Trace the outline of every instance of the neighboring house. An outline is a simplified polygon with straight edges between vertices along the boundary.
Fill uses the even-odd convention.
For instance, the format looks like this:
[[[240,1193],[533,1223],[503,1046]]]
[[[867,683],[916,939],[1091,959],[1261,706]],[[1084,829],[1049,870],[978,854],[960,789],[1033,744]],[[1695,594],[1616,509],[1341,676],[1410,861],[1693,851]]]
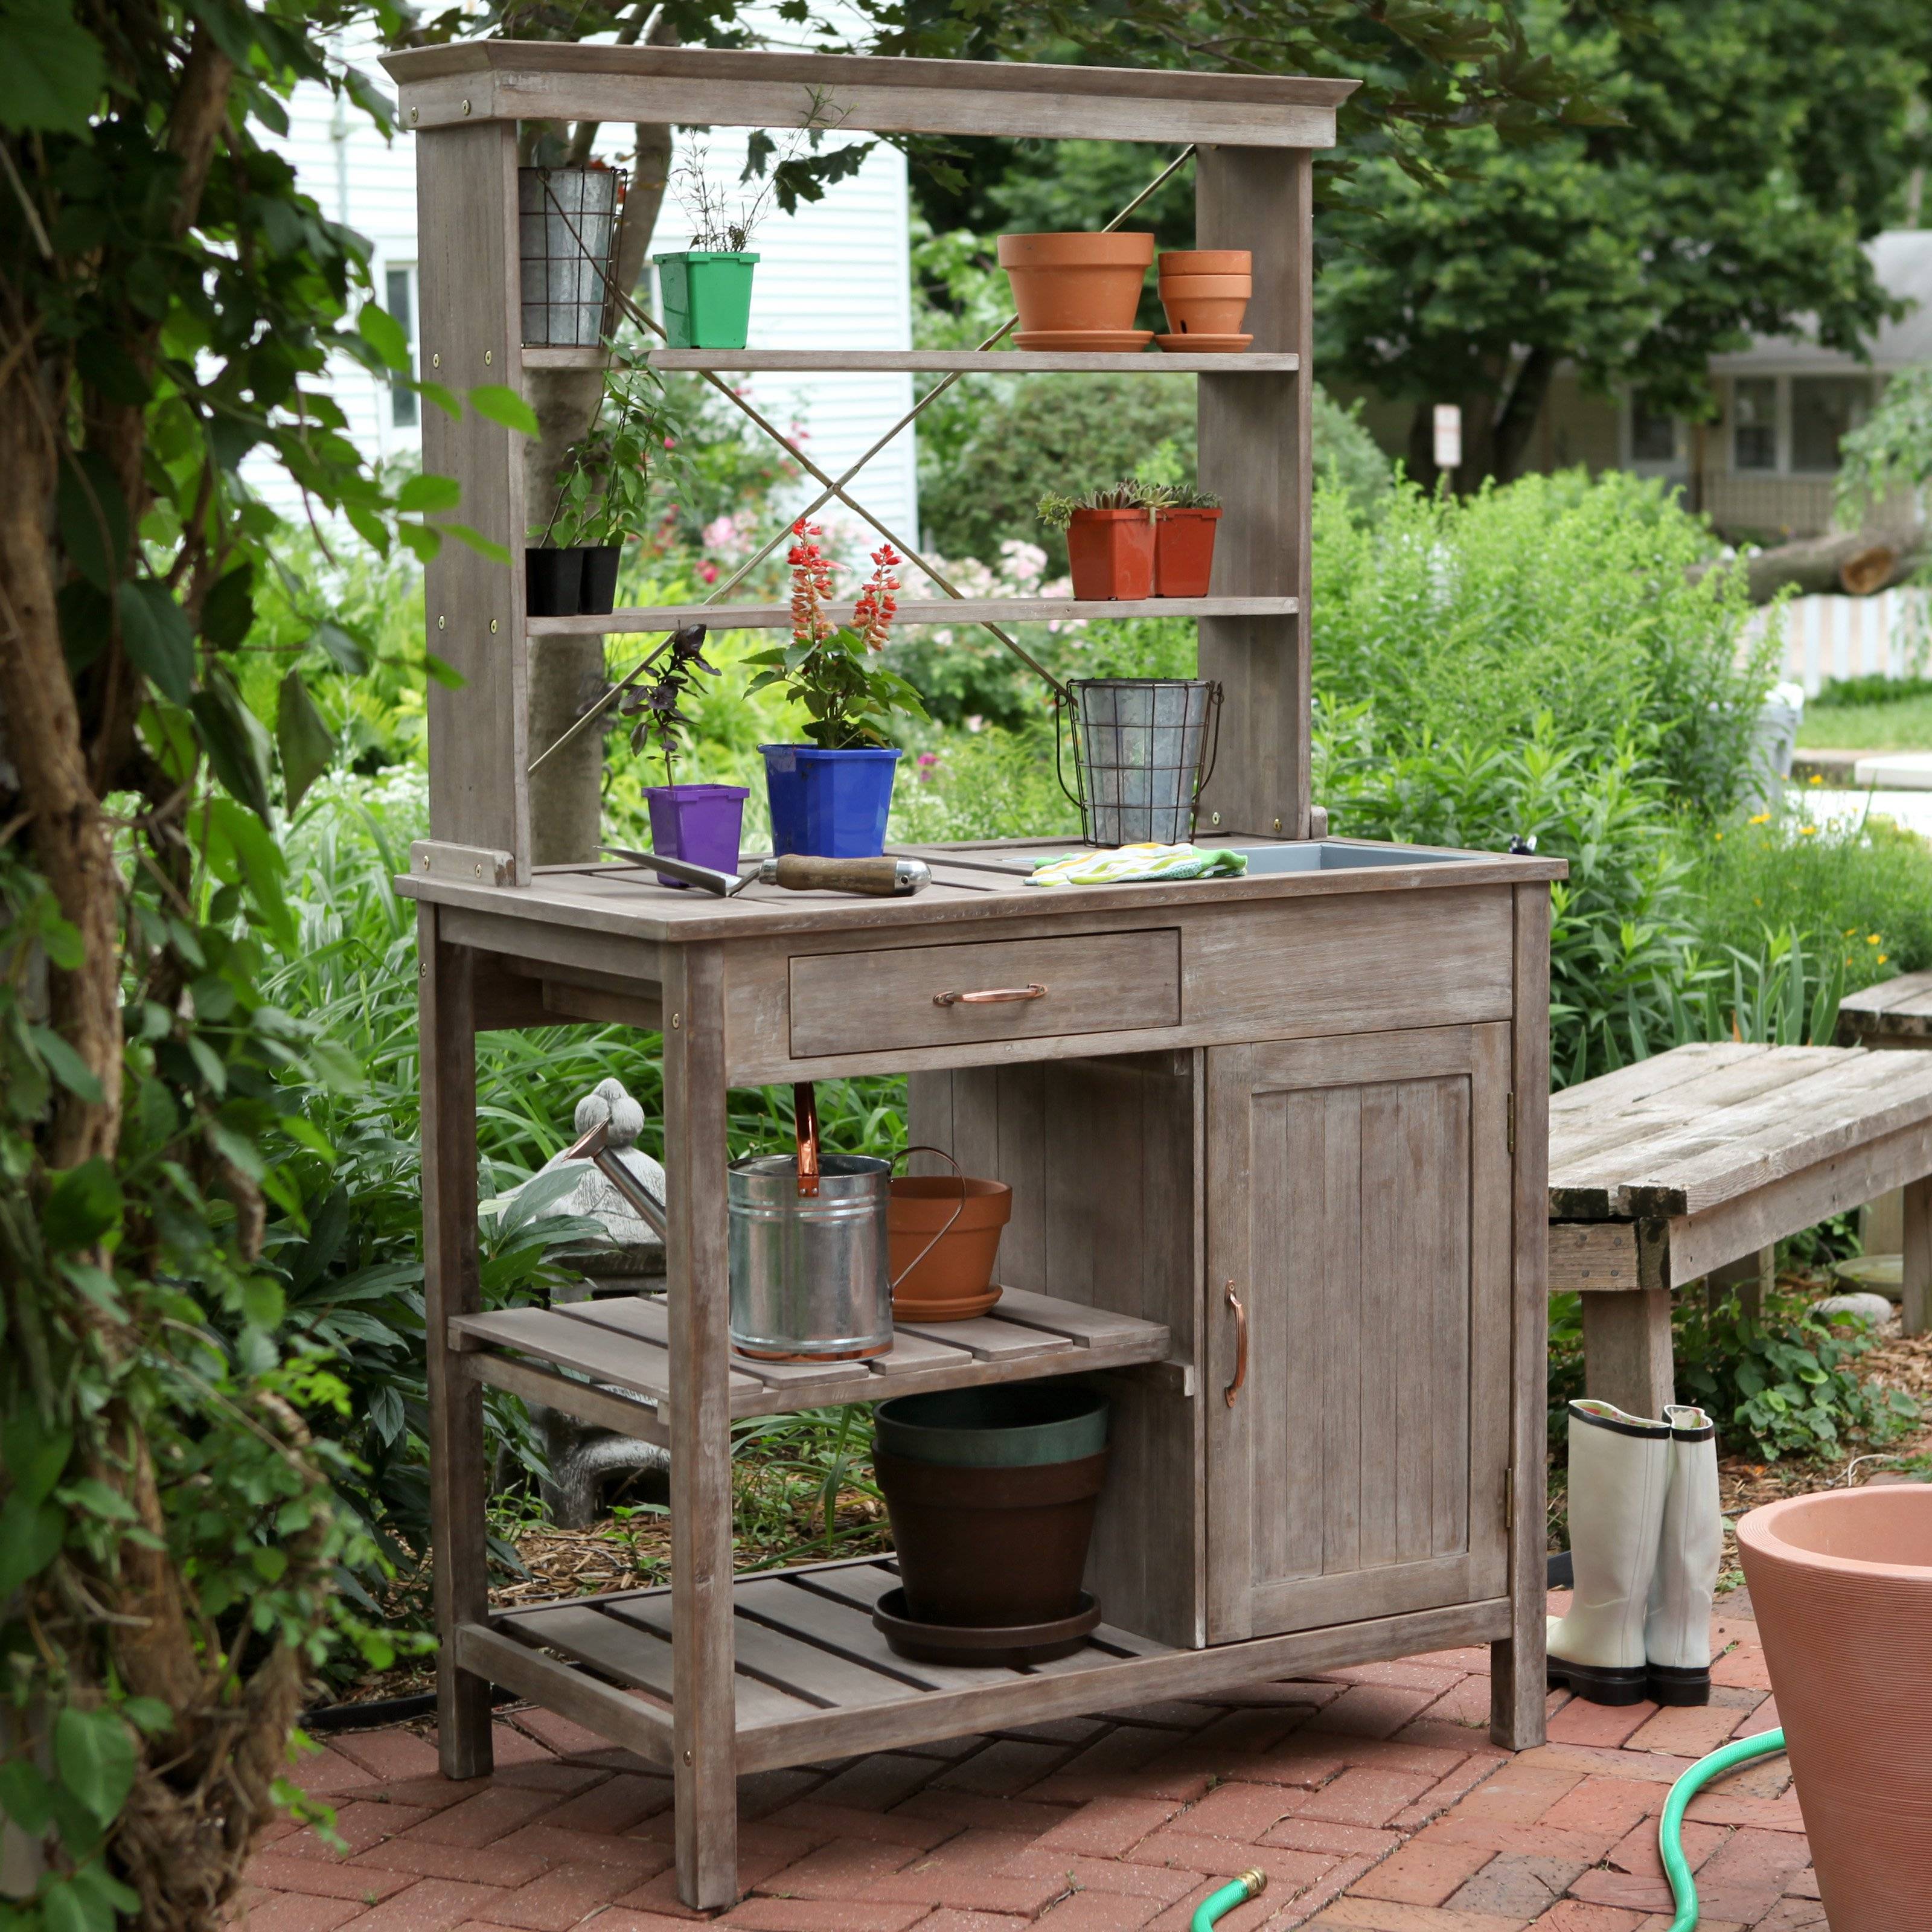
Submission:
[[[1716,421],[1692,424],[1648,412],[1638,394],[1615,402],[1586,393],[1571,370],[1558,376],[1534,436],[1532,467],[1548,470],[1581,462],[1594,469],[1623,467],[1679,484],[1691,508],[1703,511],[1726,533],[1774,541],[1819,534],[1830,526],[1840,438],[1863,420],[1892,371],[1932,361],[1932,230],[1884,232],[1867,244],[1879,280],[1887,292],[1916,304],[1903,320],[1882,326],[1870,343],[1867,362],[1796,337],[1759,338],[1747,350],[1712,358],[1710,368],[1720,413]]]
[[[903,350],[911,346],[908,193],[904,156],[881,143],[857,172],[789,218],[773,211],[752,244],[760,256],[752,316],[752,346]],[[289,104],[290,131],[278,144],[326,213],[371,242],[374,290],[417,347],[416,216],[414,140],[404,132],[387,142],[358,109],[337,103],[325,88],[304,84]],[[737,380],[748,398],[782,430],[803,430],[805,451],[831,475],[839,475],[913,404],[911,375],[902,371],[799,377],[763,374]],[[419,401],[346,362],[332,371],[330,387],[348,419],[350,434],[372,460],[420,454]],[[918,525],[914,431],[908,430],[872,462],[850,489],[889,525],[913,539]],[[301,520],[300,496],[273,463],[258,452],[244,466],[246,478],[281,512]],[[745,132],[720,128],[708,138],[708,172],[734,186],[742,165]],[[683,246],[689,230],[674,199],[668,196],[652,242],[656,251]],[[373,45],[362,42],[339,52],[387,89]],[[617,150],[629,140],[629,128],[606,129],[599,149]],[[827,526],[857,534],[859,526],[849,512],[826,513]],[[688,143],[680,130],[680,160]]]

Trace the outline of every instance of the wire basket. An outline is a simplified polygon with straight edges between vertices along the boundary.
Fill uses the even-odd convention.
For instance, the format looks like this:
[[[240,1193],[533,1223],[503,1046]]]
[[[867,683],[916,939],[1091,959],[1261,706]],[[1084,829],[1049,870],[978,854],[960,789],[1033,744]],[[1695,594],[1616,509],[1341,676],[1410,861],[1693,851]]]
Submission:
[[[1089,844],[1106,848],[1138,843],[1176,844],[1191,840],[1199,794],[1211,776],[1216,752],[1222,689],[1219,682],[1196,680],[1078,680],[1069,681],[1066,704],[1056,707],[1056,772],[1064,790],[1081,808],[1083,838]],[[1061,766],[1060,726],[1062,712],[1071,712],[1076,784],[1069,788]]]
[[[527,346],[596,346],[604,339],[615,234],[617,175],[611,169],[525,167],[518,170],[522,339]]]

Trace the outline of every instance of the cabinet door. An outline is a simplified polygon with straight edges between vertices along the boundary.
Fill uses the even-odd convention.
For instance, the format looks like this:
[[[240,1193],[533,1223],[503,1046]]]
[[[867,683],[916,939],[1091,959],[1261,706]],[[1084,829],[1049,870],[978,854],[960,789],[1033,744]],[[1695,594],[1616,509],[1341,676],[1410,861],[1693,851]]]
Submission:
[[[1511,1167],[1507,1115],[1509,1028],[1494,1024],[1249,1046],[1208,1052],[1208,1510],[1210,1641],[1226,1641],[1486,1599],[1508,1589],[1504,1492],[1510,1426]],[[1246,1312],[1247,1358],[1245,1383],[1229,1402],[1238,1349],[1230,1290]]]

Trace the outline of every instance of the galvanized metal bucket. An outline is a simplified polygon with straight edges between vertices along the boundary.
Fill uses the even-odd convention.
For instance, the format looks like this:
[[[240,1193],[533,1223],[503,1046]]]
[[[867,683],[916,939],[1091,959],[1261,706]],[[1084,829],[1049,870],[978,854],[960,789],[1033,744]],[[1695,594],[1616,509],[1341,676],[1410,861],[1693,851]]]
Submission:
[[[1078,680],[1067,686],[1074,744],[1076,788],[1062,787],[1081,808],[1083,835],[1088,843],[1106,848],[1141,843],[1176,844],[1192,839],[1198,795],[1212,774],[1222,692],[1219,682],[1198,680]],[[1059,760],[1059,712],[1056,711],[1056,763]]]
[[[608,169],[526,167],[518,169],[522,338],[527,346],[595,346],[604,338],[615,224],[616,173]]]

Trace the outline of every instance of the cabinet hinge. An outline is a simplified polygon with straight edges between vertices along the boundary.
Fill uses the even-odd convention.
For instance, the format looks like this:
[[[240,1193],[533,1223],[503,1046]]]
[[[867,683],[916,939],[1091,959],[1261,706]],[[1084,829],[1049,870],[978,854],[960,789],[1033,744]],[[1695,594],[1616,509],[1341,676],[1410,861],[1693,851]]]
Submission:
[[[1506,1096],[1506,1135],[1507,1150],[1512,1156],[1515,1153],[1516,1141],[1516,1096],[1512,1090]]]
[[[1514,1528],[1514,1467],[1506,1467],[1504,1473],[1503,1490],[1503,1509],[1504,1526],[1507,1531]]]

